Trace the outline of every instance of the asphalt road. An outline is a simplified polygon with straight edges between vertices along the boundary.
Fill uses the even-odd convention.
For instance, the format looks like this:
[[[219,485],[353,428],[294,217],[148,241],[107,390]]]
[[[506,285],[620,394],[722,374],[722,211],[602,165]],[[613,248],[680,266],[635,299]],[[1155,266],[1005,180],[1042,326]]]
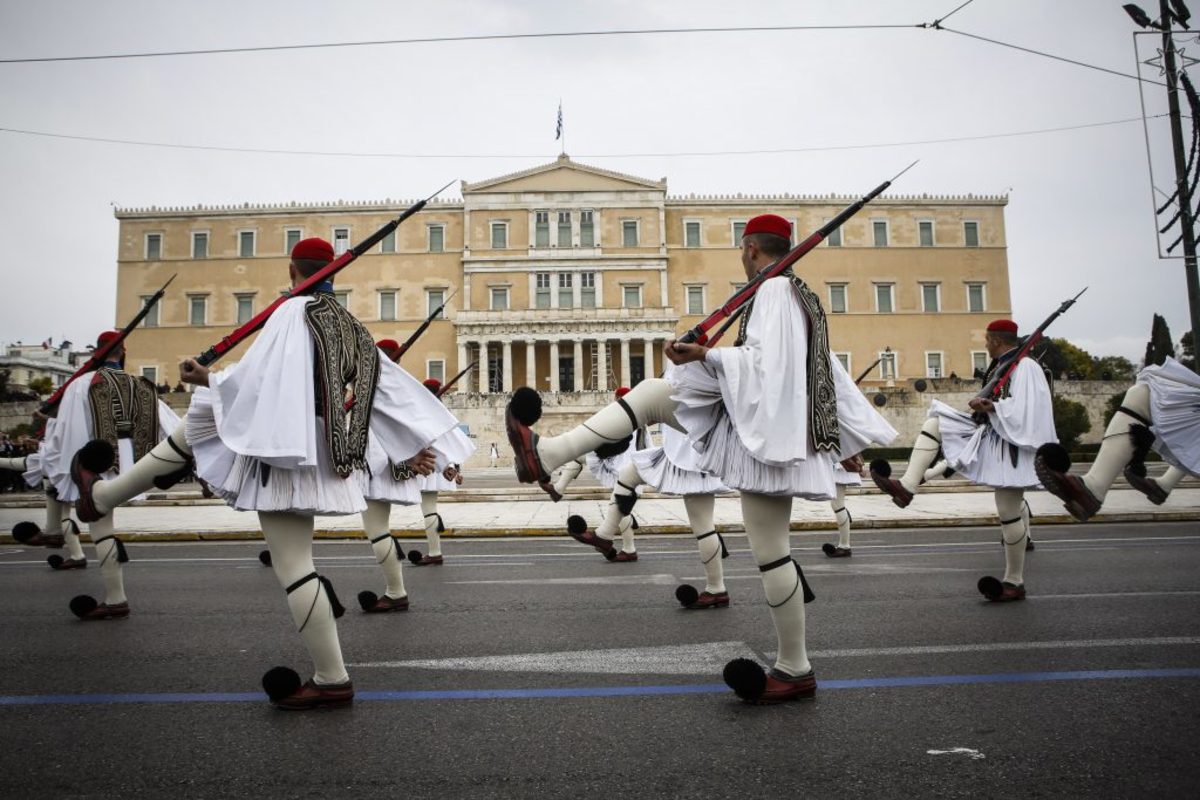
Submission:
[[[447,541],[444,568],[405,568],[413,610],[403,614],[364,616],[353,599],[360,589],[383,590],[365,542],[317,544],[318,563],[349,607],[339,632],[359,698],[352,710],[292,714],[272,710],[258,690],[260,674],[280,662],[308,674],[308,662],[273,574],[258,564],[256,543],[133,544],[125,577],[134,615],[121,622],[80,623],[66,609],[73,594],[101,592],[99,570],[55,574],[43,564],[46,551],[0,546],[0,795],[7,797],[363,797],[748,797],[1193,797],[1200,782],[1200,585],[1200,526],[1108,524],[1045,528],[1027,562],[1028,601],[1000,606],[981,602],[975,580],[1004,567],[996,529],[932,529],[857,533],[852,560],[829,561],[817,549],[827,534],[797,534],[793,541],[818,599],[808,607],[809,645],[820,686],[816,699],[765,708],[743,706],[720,683],[720,666],[734,655],[762,656],[774,647],[773,629],[745,538],[733,535],[725,572],[734,603],[728,610],[684,612],[672,598],[677,582],[702,576],[693,548],[681,537],[639,539],[640,562],[613,565],[569,539]]]

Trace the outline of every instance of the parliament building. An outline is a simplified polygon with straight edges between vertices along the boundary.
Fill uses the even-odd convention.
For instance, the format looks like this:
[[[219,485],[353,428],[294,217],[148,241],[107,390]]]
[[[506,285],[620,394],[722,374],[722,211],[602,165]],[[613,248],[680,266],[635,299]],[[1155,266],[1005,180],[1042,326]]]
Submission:
[[[598,406],[607,392],[663,370],[662,344],[703,319],[745,281],[739,255],[740,232],[749,218],[761,213],[776,213],[792,220],[798,240],[821,226],[858,196],[668,195],[667,181],[640,178],[582,164],[563,155],[551,163],[461,186],[462,200],[434,201],[336,277],[337,298],[379,338],[403,340],[437,307],[445,308],[401,362],[414,377],[444,380],[475,364],[452,391],[477,399],[528,385],[563,399],[581,392]],[[864,388],[920,377],[968,376],[987,362],[982,333],[989,320],[1011,315],[1002,196],[885,196],[872,202],[800,262],[797,271],[821,297],[830,321],[831,347],[854,378],[865,371]],[[120,231],[116,322],[130,319],[158,287],[177,274],[166,295],[128,342],[127,370],[174,385],[178,361],[201,352],[286,292],[288,255],[294,242],[313,235],[329,239],[339,253],[372,234],[409,205],[408,201],[117,209]]]

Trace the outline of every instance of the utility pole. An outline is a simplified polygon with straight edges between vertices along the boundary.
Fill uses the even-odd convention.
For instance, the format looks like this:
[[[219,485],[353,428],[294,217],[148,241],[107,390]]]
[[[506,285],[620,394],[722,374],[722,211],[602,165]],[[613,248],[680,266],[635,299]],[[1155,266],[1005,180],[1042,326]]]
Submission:
[[[1194,347],[1200,345],[1200,275],[1197,270],[1196,246],[1191,198],[1188,193],[1188,178],[1178,96],[1178,83],[1176,71],[1176,53],[1172,34],[1173,18],[1168,0],[1160,0],[1160,23],[1163,41],[1163,66],[1166,74],[1170,122],[1175,164],[1177,198],[1180,211],[1179,219],[1182,233],[1182,242],[1192,336]],[[1200,373],[1200,359],[1197,359],[1196,370]]]

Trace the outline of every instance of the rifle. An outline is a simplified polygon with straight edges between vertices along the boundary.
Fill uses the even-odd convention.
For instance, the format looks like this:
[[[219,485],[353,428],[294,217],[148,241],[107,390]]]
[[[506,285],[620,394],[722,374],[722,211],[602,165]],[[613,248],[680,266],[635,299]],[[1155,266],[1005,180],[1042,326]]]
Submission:
[[[712,347],[716,345],[726,332],[741,316],[748,307],[748,305],[744,305],[736,310],[714,335],[707,339],[706,346]]]
[[[209,366],[263,326],[278,307],[285,301],[307,293],[319,284],[329,279],[392,232],[404,221],[421,210],[435,197],[451,185],[453,180],[428,197],[411,206],[395,219],[387,223],[373,234],[278,298],[259,314],[211,347],[195,359],[201,366]]]
[[[996,374],[984,386],[976,397],[994,400],[1000,397],[1003,389],[1011,377],[1019,362],[1028,355],[1032,349],[1042,338],[1043,331],[1063,313],[1068,310],[1087,289],[1087,287],[1074,297],[1067,300],[1027,337],[1015,356],[1003,371],[997,370]]]
[[[145,304],[138,314],[122,329],[117,337],[103,346],[96,348],[88,359],[69,379],[41,404],[39,411],[42,415],[47,415],[55,409],[61,400],[68,386],[82,375],[98,368],[105,360],[108,354],[114,351],[148,314],[151,310],[164,295],[166,289],[177,275],[173,275]]]
[[[863,379],[882,361],[882,356],[877,359],[861,373],[855,381],[856,386],[860,384]]]
[[[732,295],[727,302],[677,340],[683,343],[707,344],[707,332],[720,322],[751,301],[757,291],[765,281],[780,274],[814,248],[872,200],[884,191],[896,180],[919,162],[915,161],[894,177],[878,186],[864,197],[849,206],[791,250],[778,261],[762,270],[744,286]]]
[[[413,334],[400,345],[399,352],[397,359],[401,358],[430,325],[433,320],[437,318],[448,303],[457,293],[456,289],[446,298],[440,306],[429,315]]]
[[[477,361],[470,364],[439,389],[435,396],[440,398],[446,393],[469,371],[479,363]]]

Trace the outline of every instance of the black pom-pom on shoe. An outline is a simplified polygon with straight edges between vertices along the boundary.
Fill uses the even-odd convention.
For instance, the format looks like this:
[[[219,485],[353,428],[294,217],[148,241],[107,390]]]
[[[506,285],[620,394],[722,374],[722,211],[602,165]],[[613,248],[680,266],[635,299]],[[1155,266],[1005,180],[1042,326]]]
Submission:
[[[699,593],[695,587],[689,584],[682,584],[675,589],[675,596],[679,603],[685,608],[695,603],[699,597]]]
[[[993,576],[984,576],[978,580],[977,587],[981,594],[986,598],[993,601],[1003,593],[1003,586],[1001,581]]]
[[[831,543],[827,542],[822,545],[822,552],[826,555],[832,557],[832,556],[836,550],[836,546]]]
[[[82,619],[99,606],[98,601],[94,598],[88,595],[79,595],[71,599],[69,605],[70,609],[78,618]]]
[[[519,422],[526,426],[532,426],[539,420],[543,413],[542,399],[537,391],[529,387],[519,387],[511,396],[509,404],[513,414]]]
[[[94,439],[85,444],[77,453],[78,462],[84,469],[97,474],[101,474],[111,469],[116,462],[116,451],[109,442],[99,439]]]
[[[885,459],[875,459],[870,464],[870,471],[885,478],[891,477],[892,471],[890,463]]]
[[[52,569],[59,569],[64,560],[62,556],[56,554],[48,557],[47,562]]]
[[[271,702],[276,702],[292,695],[301,688],[301,681],[297,672],[287,667],[277,666],[267,671],[262,678],[262,686]]]
[[[31,540],[41,532],[39,526],[35,523],[26,521],[17,523],[13,528],[11,534],[16,541],[23,544]]]
[[[570,515],[567,520],[567,528],[570,533],[578,535],[583,533],[589,528],[586,521],[581,515]]]
[[[371,608],[375,606],[379,599],[377,594],[369,590],[365,590],[358,593],[357,598],[360,606],[363,611],[367,611]]]
[[[263,566],[270,567],[272,566],[272,557],[269,550],[262,550],[258,555],[258,559]]]
[[[1060,443],[1047,443],[1038,448],[1036,452],[1036,458],[1040,459],[1049,469],[1061,473],[1067,473],[1070,469],[1072,463],[1068,452]]]
[[[421,561],[422,557],[422,553],[414,548],[407,553],[407,558],[411,564],[417,565]]]
[[[766,674],[761,665],[749,659],[739,658],[727,663],[723,671],[724,682],[732,689],[739,698],[746,701],[755,702],[761,698],[766,688]]]

